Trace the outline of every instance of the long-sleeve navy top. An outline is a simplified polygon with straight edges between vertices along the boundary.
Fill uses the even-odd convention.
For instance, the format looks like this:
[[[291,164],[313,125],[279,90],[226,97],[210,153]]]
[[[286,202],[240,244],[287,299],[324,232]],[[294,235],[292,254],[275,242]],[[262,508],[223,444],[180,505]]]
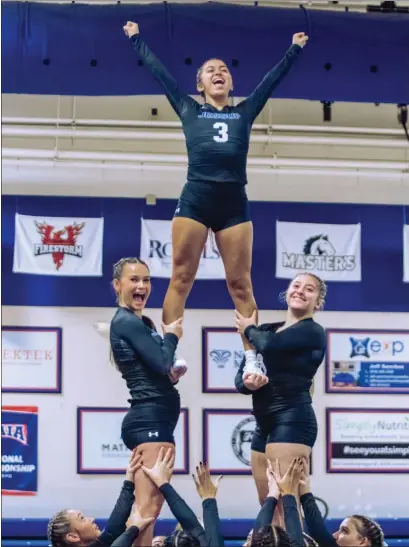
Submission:
[[[326,336],[323,327],[310,318],[301,321],[279,332],[275,332],[283,323],[266,324],[259,327],[250,326],[245,329],[245,336],[249,341],[263,356],[269,380],[268,384],[259,390],[252,392],[245,387],[241,378],[245,362],[243,362],[237,373],[235,381],[236,387],[241,393],[253,394],[253,409],[255,414],[274,410],[290,403],[298,404],[311,402],[310,390],[313,378],[324,357],[326,348]]]
[[[197,538],[202,547],[223,547],[224,541],[221,534],[220,523],[216,499],[212,498],[206,499],[202,501],[203,511],[204,529],[201,525],[196,516],[190,508],[169,483],[166,483],[159,488],[169,506],[173,514],[184,530],[190,533]]]
[[[113,357],[117,367],[125,380],[133,401],[166,396],[178,396],[178,392],[172,383],[168,375],[173,364],[178,340],[177,335],[170,333],[165,335],[163,339],[152,327],[147,319],[138,317],[132,310],[124,307],[119,307],[111,322],[110,333],[110,340]]]
[[[170,103],[182,122],[188,154],[188,181],[231,183],[242,185],[247,184],[246,165],[252,124],[264,106],[274,90],[289,71],[299,56],[302,49],[299,45],[292,45],[279,63],[270,70],[249,97],[235,106],[225,106],[221,111],[207,103],[203,105],[182,91],[177,82],[145,43],[139,33],[131,38],[133,47],[144,64],[163,88]]]

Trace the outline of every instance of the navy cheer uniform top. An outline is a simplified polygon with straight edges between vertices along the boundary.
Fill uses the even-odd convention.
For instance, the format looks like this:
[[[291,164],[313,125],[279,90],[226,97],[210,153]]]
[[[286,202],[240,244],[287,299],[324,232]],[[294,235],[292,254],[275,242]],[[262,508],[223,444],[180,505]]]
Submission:
[[[225,106],[221,111],[208,104],[202,105],[181,90],[178,84],[141,38],[139,34],[131,36],[132,43],[144,64],[162,86],[169,101],[182,123],[188,154],[188,168],[187,181],[192,182],[230,183],[244,186],[247,182],[246,165],[252,124],[265,105],[274,90],[298,58],[302,48],[293,44],[279,63],[269,71],[251,95],[236,106]]]

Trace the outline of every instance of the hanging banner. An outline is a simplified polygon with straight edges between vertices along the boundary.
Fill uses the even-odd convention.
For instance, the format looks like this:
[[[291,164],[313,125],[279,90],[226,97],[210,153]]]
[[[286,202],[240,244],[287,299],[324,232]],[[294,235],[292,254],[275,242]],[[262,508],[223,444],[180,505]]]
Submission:
[[[162,220],[151,220],[141,219],[141,233],[140,256],[148,265],[152,277],[165,278],[170,278],[172,273],[172,246],[171,229],[172,221]],[[225,279],[225,272],[222,260],[213,236],[209,236],[202,254],[196,278],[209,280],[216,279]]]
[[[37,491],[38,447],[38,407],[10,406],[2,406],[2,422],[1,429],[2,451],[2,495],[35,495]]]
[[[13,273],[22,273],[61,276],[102,276],[103,232],[104,218],[47,217],[31,216],[15,214],[15,235],[13,269]]]
[[[121,440],[121,423],[130,408],[92,407],[77,407],[77,473],[102,475],[107,474],[124,474],[128,465],[131,453]],[[182,408],[174,434],[176,450],[174,474],[189,474],[189,418],[188,409]],[[154,429],[149,434],[155,438],[158,434]]]
[[[327,329],[326,376],[326,393],[354,393],[409,394],[409,331],[399,330]]]
[[[361,224],[346,225],[284,222],[276,221],[276,277],[280,279],[291,279],[300,273],[309,271],[326,281],[361,281]]]
[[[405,282],[409,282],[409,225],[404,225],[403,232],[403,281]]]
[[[409,409],[373,408],[369,409],[349,408],[327,408],[327,473],[409,473]]]

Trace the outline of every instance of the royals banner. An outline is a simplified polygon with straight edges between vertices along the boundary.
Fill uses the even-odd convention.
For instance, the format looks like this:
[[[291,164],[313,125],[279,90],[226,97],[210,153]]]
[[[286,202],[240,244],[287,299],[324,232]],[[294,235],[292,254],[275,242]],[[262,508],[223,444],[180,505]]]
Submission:
[[[165,220],[151,220],[141,219],[141,234],[140,257],[148,264],[152,277],[165,278],[170,278],[172,271],[172,247],[171,228],[172,222]],[[195,279],[225,279],[225,270],[216,244],[213,238],[209,236],[202,254],[197,274]]]
[[[38,407],[2,406],[2,413],[1,437],[2,441],[2,495],[35,495],[37,490],[38,412]]]
[[[403,232],[403,281],[405,282],[409,282],[409,225],[404,225]]]
[[[276,278],[291,279],[299,273],[307,271],[317,275],[325,281],[361,281],[361,224],[346,225],[302,223],[276,221]]]
[[[104,223],[104,218],[44,217],[15,214],[15,240],[14,249],[13,272],[45,275],[68,276],[102,276],[103,227]]]

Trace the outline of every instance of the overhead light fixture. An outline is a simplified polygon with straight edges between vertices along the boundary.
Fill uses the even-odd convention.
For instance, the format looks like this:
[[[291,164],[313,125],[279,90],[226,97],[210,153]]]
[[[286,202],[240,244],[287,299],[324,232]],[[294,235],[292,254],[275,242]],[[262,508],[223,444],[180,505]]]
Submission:
[[[409,134],[407,126],[408,116],[408,105],[406,104],[399,104],[397,105],[398,109],[398,120],[399,122],[402,126],[405,132],[406,136],[409,142]]]
[[[326,122],[331,122],[332,120],[332,106],[333,102],[329,101],[321,101],[321,102],[323,106],[323,121]]]

